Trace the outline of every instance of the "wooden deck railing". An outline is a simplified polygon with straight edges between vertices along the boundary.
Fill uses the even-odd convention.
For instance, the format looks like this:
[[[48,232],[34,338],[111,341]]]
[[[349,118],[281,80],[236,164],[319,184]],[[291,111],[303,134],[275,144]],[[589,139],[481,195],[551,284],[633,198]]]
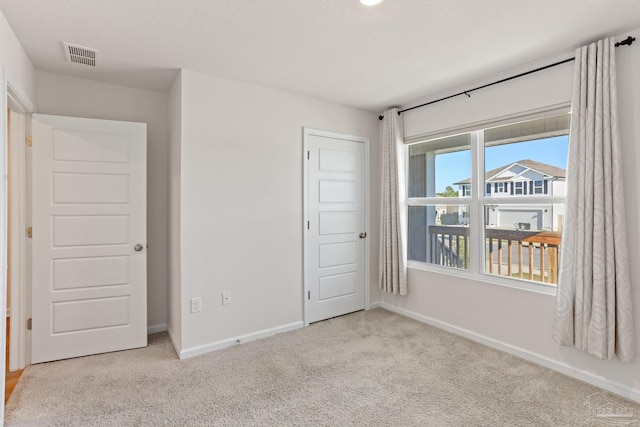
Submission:
[[[485,271],[494,274],[543,282],[551,284],[557,284],[559,259],[559,249],[561,236],[559,232],[517,230],[493,228],[485,228]],[[460,268],[469,268],[469,228],[465,226],[429,226],[429,263]]]
[[[464,226],[429,226],[429,245],[430,263],[460,268],[469,268],[469,228]]]

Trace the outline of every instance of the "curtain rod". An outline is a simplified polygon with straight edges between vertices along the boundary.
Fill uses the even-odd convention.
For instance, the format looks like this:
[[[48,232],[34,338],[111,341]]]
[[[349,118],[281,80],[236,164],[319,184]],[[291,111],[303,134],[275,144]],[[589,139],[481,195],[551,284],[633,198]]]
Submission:
[[[468,93],[475,91],[495,85],[544,70],[550,68],[575,60],[575,56],[558,62],[525,72],[512,76],[490,83],[471,89],[467,90],[445,97],[425,103],[412,107],[398,111],[398,115],[404,112],[430,105],[439,102],[462,95],[466,95],[468,98],[472,96]],[[626,45],[630,46],[636,39],[636,37],[628,36],[625,40],[615,43],[615,47]],[[379,115],[379,120],[382,120],[385,116]]]

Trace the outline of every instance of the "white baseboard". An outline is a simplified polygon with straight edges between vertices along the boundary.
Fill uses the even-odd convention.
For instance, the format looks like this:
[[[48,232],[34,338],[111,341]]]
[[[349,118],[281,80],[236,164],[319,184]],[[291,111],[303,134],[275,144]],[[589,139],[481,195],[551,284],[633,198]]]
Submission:
[[[373,302],[375,303],[370,303],[370,309],[373,309],[378,308],[382,306],[381,304],[383,303],[379,302]]]
[[[281,333],[298,329],[304,327],[304,321],[300,321],[273,328],[267,329],[244,335],[222,340],[208,344],[189,348],[183,350],[178,353],[180,359],[184,359],[229,347],[235,345],[275,335]]]
[[[152,334],[167,331],[167,325],[166,323],[164,324],[158,324],[156,325],[148,326],[147,330],[147,334]]]
[[[509,344],[476,333],[402,308],[397,307],[381,302],[376,305],[382,308],[443,330],[515,356],[593,385],[640,403],[640,389],[632,388],[628,386],[602,378],[584,370],[578,369],[569,365]],[[373,309],[374,304],[370,305]]]
[[[175,338],[168,324],[167,325],[167,333],[170,339],[170,341],[175,351],[177,356],[179,357],[179,350],[175,340]]]

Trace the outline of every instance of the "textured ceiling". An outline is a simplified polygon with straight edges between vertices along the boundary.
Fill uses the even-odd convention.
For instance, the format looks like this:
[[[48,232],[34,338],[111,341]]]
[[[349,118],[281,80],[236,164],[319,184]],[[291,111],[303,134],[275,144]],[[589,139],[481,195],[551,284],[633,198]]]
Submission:
[[[421,97],[568,50],[600,38],[640,27],[640,0],[387,0],[375,7],[364,7],[355,0],[0,0],[0,7],[36,68],[97,80],[150,89],[166,91],[180,67],[219,76],[308,95],[375,111],[394,105],[402,105]],[[95,69],[66,63],[61,40],[99,49],[99,65]]]

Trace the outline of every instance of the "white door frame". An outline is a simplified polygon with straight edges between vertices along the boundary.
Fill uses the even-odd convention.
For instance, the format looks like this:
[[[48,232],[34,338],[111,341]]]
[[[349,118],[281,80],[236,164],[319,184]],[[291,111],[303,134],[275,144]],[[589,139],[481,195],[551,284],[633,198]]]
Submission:
[[[309,326],[308,311],[308,305],[309,301],[307,295],[311,288],[307,278],[308,266],[307,253],[308,235],[307,237],[308,205],[308,168],[309,136],[315,136],[325,137],[352,142],[364,143],[365,157],[364,161],[365,169],[364,192],[365,201],[364,205],[365,213],[365,232],[370,236],[370,151],[370,142],[369,138],[334,132],[304,127],[303,132],[303,217],[302,225],[303,243],[303,289],[304,325],[305,327]],[[365,291],[364,295],[365,301],[365,310],[370,310],[370,237],[365,240],[365,262],[364,269]]]
[[[30,225],[30,172],[28,159],[30,148],[26,143],[30,127],[30,115],[35,112],[35,107],[9,80],[7,94],[11,109],[16,113],[17,124],[12,121],[12,134],[15,136],[8,141],[11,148],[10,167],[11,181],[10,201],[12,222],[10,233],[11,271],[11,281],[12,285],[10,302],[12,322],[10,328],[10,370],[24,369],[29,360],[28,353],[30,341],[27,336],[26,322],[30,314],[30,291],[31,287],[30,246],[31,242],[26,235],[26,230]]]
[[[26,322],[27,302],[26,297],[29,284],[26,277],[27,270],[26,265],[27,259],[25,225],[27,219],[26,210],[26,144],[17,144],[18,148],[12,146],[11,159],[7,158],[9,144],[7,128],[7,109],[10,107],[22,116],[16,129],[20,139],[25,135],[28,125],[27,115],[35,111],[35,107],[4,66],[0,70],[0,108],[2,112],[0,122],[0,176],[5,177],[8,173],[7,166],[11,162],[11,192],[12,224],[7,237],[3,231],[0,241],[0,262],[2,274],[0,274],[0,340],[2,344],[0,363],[5,366],[6,340],[6,297],[7,287],[5,271],[7,267],[6,248],[9,243],[12,256],[11,263],[11,280],[14,285],[11,294],[11,316],[17,320],[11,323],[11,339],[10,370],[22,369],[26,363]],[[0,213],[0,227],[4,230],[7,224],[8,211],[6,187],[4,179],[0,188],[0,199],[3,203]],[[5,370],[1,369],[0,380],[3,385],[0,392],[0,396],[4,402],[4,384],[6,379]],[[0,408],[0,420],[4,418],[4,404]]]

